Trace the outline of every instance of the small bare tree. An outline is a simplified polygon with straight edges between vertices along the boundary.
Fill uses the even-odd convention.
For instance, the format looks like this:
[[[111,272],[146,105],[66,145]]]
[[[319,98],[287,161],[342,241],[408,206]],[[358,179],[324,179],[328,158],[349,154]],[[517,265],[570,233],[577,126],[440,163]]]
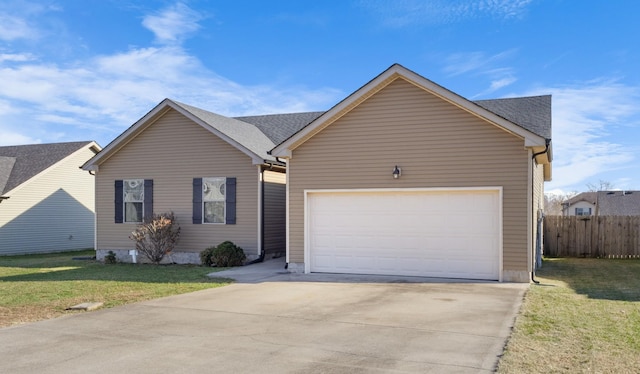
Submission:
[[[587,183],[586,186],[587,187],[589,192],[605,191],[609,191],[615,189],[615,187],[613,183],[605,180],[600,179],[597,183]]]
[[[544,210],[546,215],[562,215],[563,208],[562,204],[567,200],[577,195],[578,193],[574,191],[570,192],[557,194],[552,193],[544,195]]]
[[[180,233],[180,228],[176,221],[173,212],[167,213],[155,214],[136,228],[128,238],[136,242],[136,249],[155,264],[159,264],[166,255],[171,253],[177,243]]]

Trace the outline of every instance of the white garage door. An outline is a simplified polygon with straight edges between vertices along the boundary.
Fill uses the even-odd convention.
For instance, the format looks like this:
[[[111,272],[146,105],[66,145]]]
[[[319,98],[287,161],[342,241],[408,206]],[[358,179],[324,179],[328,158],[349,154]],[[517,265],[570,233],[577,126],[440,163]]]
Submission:
[[[497,280],[499,276],[500,250],[500,191],[494,190],[396,191],[390,192],[307,192],[307,248],[311,272],[399,275]]]

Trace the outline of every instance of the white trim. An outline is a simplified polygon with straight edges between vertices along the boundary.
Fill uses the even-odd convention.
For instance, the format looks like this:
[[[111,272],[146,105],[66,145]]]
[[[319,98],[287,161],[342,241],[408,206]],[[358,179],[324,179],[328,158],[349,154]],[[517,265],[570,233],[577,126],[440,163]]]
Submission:
[[[223,179],[225,187],[224,202],[224,222],[205,222],[205,212],[204,207],[206,202],[219,202],[222,200],[213,200],[205,201],[204,187],[201,192],[202,196],[202,202],[201,207],[202,211],[201,214],[202,220],[201,224],[206,225],[226,225],[227,217],[227,202],[226,185],[227,177],[201,177],[203,188],[205,183],[205,179]]]
[[[291,160],[288,160],[286,169],[285,178],[285,233],[285,260],[287,264],[290,262],[290,202],[290,176]],[[306,200],[306,194],[305,197]]]
[[[307,136],[327,125],[329,121],[344,110],[348,109],[362,99],[378,91],[396,79],[402,78],[418,87],[427,91],[456,106],[504,130],[524,139],[526,147],[537,146],[545,146],[545,139],[481,107],[461,96],[399,65],[395,64],[353,93],[298,132],[274,148],[271,152],[272,156],[291,158],[293,150],[305,142]]]
[[[258,216],[257,223],[258,221],[257,234],[257,255],[260,256],[262,252],[262,248],[263,244],[262,239],[262,220],[264,212],[263,199],[263,186],[264,180],[263,182],[264,177],[261,164],[257,166],[258,172],[258,189],[257,187],[258,195],[258,201],[257,208],[258,206],[257,212]]]
[[[483,187],[449,187],[427,188],[376,188],[354,189],[304,189],[304,273],[310,273],[310,244],[309,240],[310,234],[310,211],[308,207],[309,194],[336,193],[377,193],[410,192],[444,192],[485,191],[498,193],[498,281],[503,282],[503,197],[503,186],[485,186]],[[289,262],[289,253],[288,236],[289,232],[288,215],[287,216],[287,262]],[[287,182],[287,193],[289,184]],[[289,201],[287,195],[287,202]]]
[[[527,198],[527,269],[530,274],[533,270],[532,262],[533,260],[533,199],[534,192],[533,185],[534,181],[533,172],[533,164],[536,160],[533,160],[533,150],[529,149],[528,152],[528,175]]]

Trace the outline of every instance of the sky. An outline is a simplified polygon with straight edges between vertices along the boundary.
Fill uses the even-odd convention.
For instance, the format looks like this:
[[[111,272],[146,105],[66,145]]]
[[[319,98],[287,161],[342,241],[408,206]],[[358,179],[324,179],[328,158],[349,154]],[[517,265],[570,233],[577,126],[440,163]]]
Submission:
[[[104,147],[166,97],[224,115],[233,116],[327,110],[396,62],[470,100],[540,95],[552,95],[553,180],[545,185],[546,192],[564,193],[587,190],[587,185],[607,181],[617,189],[640,190],[640,21],[640,2],[633,0],[370,0],[276,1],[262,0],[206,1],[44,0],[24,1],[0,0],[0,145],[94,140]]]

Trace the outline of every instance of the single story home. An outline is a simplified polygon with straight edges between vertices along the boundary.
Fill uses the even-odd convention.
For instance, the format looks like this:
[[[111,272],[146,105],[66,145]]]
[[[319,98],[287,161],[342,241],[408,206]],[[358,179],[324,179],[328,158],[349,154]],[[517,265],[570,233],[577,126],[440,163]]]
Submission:
[[[94,178],[79,167],[101,150],[100,146],[92,141],[6,146],[0,147],[0,255],[7,255],[50,252],[94,248]]]
[[[551,96],[543,96],[473,101],[463,98],[396,63],[327,111],[230,118],[167,99],[123,133],[83,167],[96,174],[97,248],[99,258],[111,249],[125,260],[135,244],[127,238],[133,227],[152,212],[174,211],[183,231],[174,259],[184,255],[183,262],[197,262],[197,252],[228,239],[242,247],[250,258],[264,258],[266,253],[286,253],[288,271],[404,275],[528,282],[533,272],[536,248],[540,248],[544,182],[551,179]],[[278,185],[277,193],[267,194],[268,184]]]
[[[640,191],[628,190],[613,190],[611,191],[591,191],[581,193],[569,199],[562,204],[564,216],[640,216]]]
[[[567,200],[562,203],[562,216],[570,216],[574,215],[581,216],[589,216],[595,214],[596,209],[597,192],[592,191],[581,193]]]

